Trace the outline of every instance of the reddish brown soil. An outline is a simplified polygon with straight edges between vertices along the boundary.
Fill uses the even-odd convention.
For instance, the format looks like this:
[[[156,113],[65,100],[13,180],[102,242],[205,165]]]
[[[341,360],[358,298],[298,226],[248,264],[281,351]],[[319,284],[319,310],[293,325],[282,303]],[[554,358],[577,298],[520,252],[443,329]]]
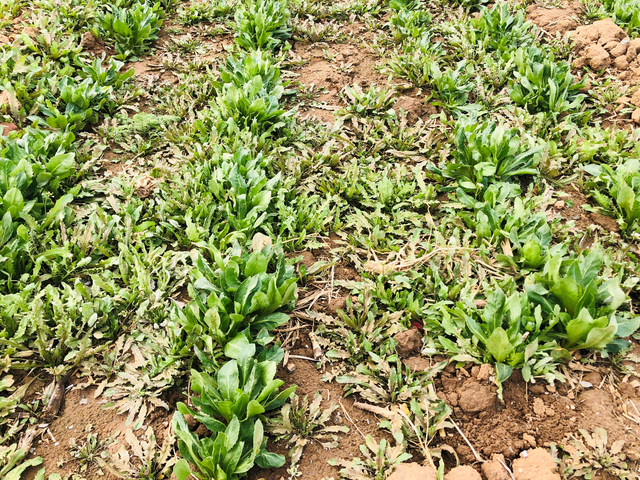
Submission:
[[[292,68],[297,77],[293,80],[303,85],[308,90],[313,84],[314,88],[313,105],[309,105],[309,101],[299,112],[299,116],[304,119],[316,118],[324,123],[333,123],[333,112],[343,107],[339,93],[347,86],[357,84],[365,90],[374,85],[378,87],[386,87],[388,83],[388,78],[377,72],[375,67],[379,60],[375,54],[368,48],[360,45],[346,44],[315,44],[304,42],[296,42],[293,51],[293,56],[303,62],[303,66]]]
[[[44,460],[43,464],[30,470],[26,478],[31,480],[39,469],[45,467],[47,475],[57,473],[62,475],[72,473],[80,473],[80,466],[76,458],[71,455],[70,444],[73,438],[78,445],[83,445],[89,432],[97,435],[99,442],[105,440],[114,435],[116,431],[124,432],[126,416],[117,414],[112,410],[105,411],[102,407],[105,402],[102,398],[94,399],[95,387],[85,390],[72,390],[66,393],[63,406],[55,419],[47,429],[49,433],[43,433],[41,437],[34,442],[33,456],[41,456]],[[103,477],[98,473],[99,466],[92,463],[84,474],[89,478],[101,478],[107,480],[119,478],[102,469]],[[112,443],[112,448],[118,445]]]
[[[526,19],[537,25],[541,29],[545,32],[548,37],[554,38],[558,32],[563,36],[568,32],[577,28],[580,23],[579,19],[584,9],[583,5],[578,1],[566,1],[562,3],[562,8],[558,8],[550,7],[544,4],[533,4],[528,7]]]
[[[551,220],[556,218],[560,218],[565,222],[573,222],[576,230],[591,234],[595,232],[600,232],[606,234],[617,233],[621,230],[616,220],[610,217],[597,212],[587,212],[582,206],[592,204],[586,196],[573,186],[566,186],[558,197],[559,199],[547,213],[547,217]]]
[[[322,393],[323,399],[322,408],[327,408],[334,404],[342,405],[332,415],[333,424],[347,426],[351,431],[347,434],[341,435],[339,449],[325,450],[319,443],[315,442],[306,446],[298,468],[305,480],[319,480],[332,477],[339,478],[339,468],[330,466],[327,461],[334,458],[340,458],[349,459],[360,455],[359,446],[364,443],[363,435],[370,435],[380,439],[380,432],[378,428],[378,421],[374,415],[354,407],[354,397],[342,398],[343,392],[342,386],[334,382],[326,383],[320,380],[321,373],[316,369],[316,364],[307,360],[293,359],[288,362],[296,366],[292,374],[286,373],[286,368],[279,367],[278,377],[284,380],[287,385],[292,384],[298,385],[297,393],[301,398],[306,394],[311,401],[317,391]],[[248,476],[248,480],[278,480],[282,477],[288,478],[286,465],[279,469],[268,470],[254,469]],[[273,451],[287,456],[286,440],[276,443],[270,442]],[[292,355],[312,356],[312,351],[310,347],[291,350]],[[310,341],[306,340],[305,345],[311,346]]]

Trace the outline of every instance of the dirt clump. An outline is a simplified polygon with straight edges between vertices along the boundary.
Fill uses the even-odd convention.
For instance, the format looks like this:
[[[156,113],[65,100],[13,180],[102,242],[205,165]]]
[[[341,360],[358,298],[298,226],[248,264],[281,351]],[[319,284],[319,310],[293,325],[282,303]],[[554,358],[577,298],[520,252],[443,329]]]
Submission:
[[[557,471],[557,466],[551,455],[545,449],[539,448],[522,452],[521,458],[514,460],[512,469],[516,480],[562,480]]]
[[[418,463],[413,462],[411,463],[403,463],[397,466],[391,475],[386,480],[437,480],[437,473],[432,467],[419,465]]]
[[[637,108],[632,114],[632,119],[636,124],[640,125],[640,108]]]
[[[542,5],[535,4],[531,5],[527,8],[527,19],[539,27],[552,36],[554,36],[558,33],[563,35],[579,26],[577,18],[581,13],[583,9],[582,4],[578,1],[574,2],[566,2],[562,8],[548,8]]]
[[[419,352],[422,346],[422,339],[423,341],[422,333],[416,328],[412,328],[410,329],[399,333],[394,336],[394,340],[398,343],[396,349],[399,355],[406,358],[415,353]]]
[[[407,113],[407,120],[409,124],[414,124],[417,120],[423,116],[425,112],[424,108],[423,103],[419,98],[407,96],[400,96],[395,104],[395,109],[401,109]]]
[[[105,47],[103,43],[96,38],[93,33],[88,31],[84,33],[81,40],[81,44],[84,51],[95,54],[99,54],[103,51]]]
[[[459,398],[458,403],[461,409],[466,413],[475,413],[482,412],[491,408],[496,403],[496,394],[489,387],[472,380],[465,383],[462,388],[458,391]]]
[[[426,371],[431,368],[431,362],[426,358],[418,356],[414,356],[406,359],[403,363],[407,366],[414,372]]]
[[[583,51],[582,56],[583,54],[582,60],[589,65],[591,69],[596,70],[601,70],[606,68],[610,66],[611,62],[611,58],[608,52],[601,46],[597,44],[591,44]]]
[[[640,39],[629,39],[626,33],[611,18],[597,21],[590,25],[580,26],[567,34],[575,43],[575,49],[577,53],[577,58],[574,63],[574,67],[581,68],[587,66],[594,71],[601,71],[611,67],[619,71],[617,75],[621,80],[632,80],[640,75],[640,66],[638,62],[638,53],[640,49]]]
[[[459,466],[454,468],[445,475],[444,480],[482,480],[481,476],[473,467],[469,466]]]
[[[489,364],[482,364],[478,369],[477,373],[474,377],[479,381],[488,381],[493,374],[493,366]]]
[[[508,472],[503,465],[504,461],[504,457],[500,455],[496,455],[492,461],[486,462],[482,464],[482,471],[487,480],[511,480],[511,477]],[[500,457],[501,463],[497,457]]]
[[[13,123],[0,123],[0,135],[5,136],[14,131],[18,131],[20,129]]]

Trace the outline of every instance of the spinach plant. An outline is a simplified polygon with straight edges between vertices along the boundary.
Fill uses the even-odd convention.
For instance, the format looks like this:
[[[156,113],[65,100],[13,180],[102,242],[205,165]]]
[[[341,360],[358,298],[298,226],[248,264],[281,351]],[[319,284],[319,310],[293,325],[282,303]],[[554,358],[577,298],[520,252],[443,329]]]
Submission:
[[[268,245],[251,253],[245,251],[237,244],[225,258],[218,250],[213,252],[217,268],[213,269],[203,257],[198,258],[195,269],[192,275],[194,281],[189,287],[190,296],[194,299],[184,310],[174,309],[174,316],[195,344],[205,348],[209,352],[214,350],[214,343],[224,346],[239,333],[248,328],[250,332],[257,333],[263,328],[269,330],[286,322],[289,318],[283,311],[295,305],[296,295],[296,278],[293,267],[286,264],[281,245]]]
[[[636,0],[605,0],[602,2],[604,9],[613,14],[613,18],[616,23],[627,30],[636,37],[640,32],[640,1]]]
[[[70,77],[64,77],[58,83],[54,89],[46,95],[44,103],[40,105],[41,112],[45,115],[47,124],[53,128],[64,130],[81,130],[88,124],[94,125],[98,123],[98,114],[101,110],[109,108],[112,104],[111,96],[113,89],[108,86],[98,86],[93,80],[88,78],[79,83]]]
[[[292,35],[289,26],[290,15],[285,2],[264,0],[246,0],[236,11],[235,19],[237,26],[236,43],[247,50],[264,49],[273,50]]]
[[[443,174],[447,177],[457,180],[459,186],[465,190],[474,191],[479,188],[485,188],[492,181],[507,181],[517,176],[529,174],[538,174],[537,165],[542,148],[533,146],[531,140],[523,139],[517,129],[510,129],[494,122],[480,122],[469,120],[459,122],[454,132],[454,140],[456,148],[452,153],[454,161],[446,165]]]
[[[178,447],[183,459],[179,460],[174,467],[173,472],[179,480],[185,480],[192,475],[200,479],[219,479],[236,480],[246,475],[249,470],[256,464],[263,468],[276,467],[282,466],[285,461],[284,457],[266,451],[266,440],[263,424],[260,420],[247,424],[243,427],[235,416],[226,428],[215,430],[212,437],[200,438],[189,430],[189,426],[180,412],[175,412],[172,424],[178,440]],[[195,472],[190,469],[189,462],[197,468]]]
[[[565,61],[557,62],[552,54],[545,55],[539,60],[541,53],[537,48],[532,47],[526,50],[520,48],[514,57],[517,67],[514,73],[515,79],[509,82],[509,93],[511,98],[516,104],[526,107],[529,112],[534,114],[542,113],[555,120],[561,114],[565,112],[574,112],[578,110],[586,96],[580,93],[581,89],[585,87],[587,78],[585,77],[579,82],[575,82],[575,78],[571,71],[571,66]],[[522,51],[525,54],[519,55]]]
[[[474,30],[478,40],[491,50],[496,51],[502,54],[512,51],[517,48],[532,45],[534,41],[531,24],[524,19],[524,14],[522,10],[512,13],[510,5],[506,3],[497,3],[491,8],[481,7],[481,11],[479,16],[471,20],[471,25]]]
[[[603,278],[598,275],[603,262],[601,249],[596,248],[588,253],[583,252],[576,258],[568,258],[558,255],[550,256],[543,271],[530,277],[525,285],[529,299],[535,304],[540,306],[545,317],[559,325],[560,340],[564,347],[571,350],[581,349],[618,351],[628,346],[629,342],[623,339],[636,331],[640,322],[640,317],[617,311],[629,299],[621,288],[619,277]]]
[[[98,15],[96,27],[92,30],[96,37],[105,39],[113,44],[118,54],[117,58],[121,60],[132,58],[145,52],[149,49],[149,44],[158,39],[157,35],[163,22],[162,18],[163,12],[158,3],[152,6],[145,3],[135,3],[129,8],[112,5],[105,11],[101,11]]]
[[[178,403],[178,410],[185,415],[189,414],[212,431],[219,431],[221,427],[220,423],[228,424],[236,417],[242,426],[252,422],[264,413],[281,407],[297,388],[293,386],[280,392],[279,389],[285,382],[275,378],[277,364],[285,353],[277,347],[266,348],[256,355],[256,344],[250,344],[244,335],[240,334],[225,346],[225,355],[233,357],[217,371],[215,379],[205,372],[191,371],[191,388],[199,397],[191,397],[194,408],[190,408],[182,403]]]
[[[614,167],[607,165],[598,165],[592,164],[583,168],[594,177],[589,181],[585,184],[590,192],[604,212],[619,219],[622,230],[628,233],[640,232],[640,162],[636,159],[630,159],[625,162]]]
[[[194,408],[189,408],[183,403],[178,403],[173,422],[179,441],[179,448],[182,456],[196,466],[200,473],[194,473],[201,478],[241,478],[255,464],[265,468],[282,466],[285,461],[283,456],[266,451],[266,440],[263,436],[263,413],[280,407],[295,392],[295,386],[279,391],[284,382],[275,378],[277,363],[285,353],[277,347],[271,347],[256,355],[256,345],[251,343],[241,334],[225,346],[225,354],[233,358],[218,370],[215,380],[206,373],[192,370],[192,389],[200,397],[191,397]],[[199,438],[189,431],[183,415],[191,415],[215,434],[215,438]],[[186,478],[191,470],[183,459],[173,470],[179,478]],[[223,471],[226,477],[219,477]]]

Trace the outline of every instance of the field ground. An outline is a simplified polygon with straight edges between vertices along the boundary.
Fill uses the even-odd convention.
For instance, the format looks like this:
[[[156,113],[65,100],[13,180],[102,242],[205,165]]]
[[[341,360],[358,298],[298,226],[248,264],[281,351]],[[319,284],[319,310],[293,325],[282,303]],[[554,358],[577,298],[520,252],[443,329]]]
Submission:
[[[490,4],[477,0],[349,0],[339,3],[322,0],[163,0],[154,6],[128,0],[0,0],[0,194],[0,368],[0,476],[8,480],[158,478],[199,478],[267,480],[398,479],[640,479],[640,359],[637,309],[640,296],[640,4],[639,0],[518,1]]]

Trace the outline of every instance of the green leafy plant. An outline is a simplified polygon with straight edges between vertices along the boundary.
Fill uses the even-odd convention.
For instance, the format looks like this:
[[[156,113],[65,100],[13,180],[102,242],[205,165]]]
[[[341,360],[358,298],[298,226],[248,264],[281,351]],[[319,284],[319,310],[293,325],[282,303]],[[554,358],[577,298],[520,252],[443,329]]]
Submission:
[[[264,49],[273,50],[292,35],[288,26],[290,15],[286,3],[279,1],[255,0],[246,0],[236,11],[235,19],[237,26],[236,43],[247,50]]]
[[[473,71],[472,65],[464,61],[458,62],[455,69],[451,68],[446,68],[443,72],[437,61],[433,60],[430,61],[426,60],[425,65],[428,75],[426,82],[432,89],[438,99],[434,104],[441,106],[449,110],[457,110],[468,102],[469,93],[473,90],[475,85],[471,78]]]
[[[581,349],[617,352],[629,345],[628,341],[622,339],[636,331],[640,322],[640,318],[616,311],[627,301],[618,277],[607,279],[598,276],[602,263],[600,250],[596,249],[590,253],[568,258],[561,255],[549,255],[542,272],[532,274],[525,283],[525,292],[515,290],[513,284],[508,295],[500,288],[496,288],[487,296],[486,305],[480,312],[476,307],[472,316],[461,302],[454,308],[445,308],[442,326],[447,335],[439,338],[440,344],[458,359],[473,357],[496,364],[496,378],[499,383],[510,377],[513,368],[521,368],[526,382],[535,376],[543,376],[552,381],[559,378],[554,366],[559,362],[570,358],[569,350]]]
[[[616,23],[622,27],[627,29],[631,34],[637,35],[640,31],[640,1],[636,0],[604,0],[602,3],[603,7],[609,12],[613,14],[613,18]]]
[[[238,3],[232,0],[218,0],[214,2],[206,1],[195,1],[190,3],[187,7],[183,7],[178,10],[178,17],[181,24],[186,25],[194,25],[205,22],[210,23],[221,17],[226,17],[232,14]]]
[[[285,382],[275,378],[277,364],[285,353],[277,347],[266,348],[256,355],[256,344],[249,344],[245,336],[241,334],[226,345],[224,354],[233,357],[217,371],[215,379],[205,372],[191,371],[191,389],[201,397],[190,397],[195,409],[188,408],[184,403],[178,403],[178,410],[185,415],[189,414],[212,431],[222,431],[219,418],[223,419],[223,423],[228,424],[235,418],[239,421],[242,428],[247,422],[251,423],[263,413],[280,408],[296,389],[293,385],[280,393],[279,389]]]
[[[579,91],[586,85],[586,77],[576,83],[569,64],[563,61],[557,63],[553,55],[548,55],[541,61],[536,60],[540,53],[534,46],[526,50],[520,48],[516,53],[514,58],[517,68],[514,73],[516,80],[509,81],[509,93],[511,98],[516,104],[524,106],[531,114],[542,113],[555,119],[564,112],[575,112],[580,106],[586,96]]]
[[[62,130],[68,129],[73,131],[82,129],[88,124],[94,125],[98,123],[98,115],[101,110],[108,109],[112,104],[111,95],[113,88],[108,86],[98,86],[93,80],[88,78],[79,83],[69,77],[63,77],[53,90],[47,94],[44,104],[40,104],[40,110],[44,114],[47,123],[50,127]]]
[[[640,160],[630,159],[614,168],[608,165],[588,165],[583,168],[594,177],[586,185],[604,213],[611,215],[620,219],[621,230],[630,233],[640,231]]]
[[[73,198],[72,194],[63,195],[62,182],[71,176],[75,168],[75,154],[71,152],[74,135],[70,133],[49,133],[28,127],[21,139],[0,138],[0,195],[2,195],[0,234],[0,264],[4,279],[18,278],[27,268],[29,261],[25,248],[29,239],[29,228],[39,221],[42,229],[47,228],[61,211]]]
[[[629,345],[628,341],[622,340],[636,331],[640,322],[640,318],[632,315],[624,315],[617,311],[628,299],[620,285],[620,280],[617,276],[607,279],[597,276],[603,263],[601,249],[594,249],[587,254],[583,253],[575,258],[564,258],[560,256],[550,256],[542,273],[535,274],[527,281],[526,290],[531,301],[542,308],[542,313],[554,322],[558,322],[566,334],[561,337],[563,346],[568,349],[582,349],[619,351]]]
[[[393,1],[389,4],[395,11],[394,15],[389,20],[389,26],[392,32],[393,37],[396,42],[401,42],[408,38],[418,38],[422,36],[426,28],[432,22],[432,16],[423,9],[419,2],[412,1],[406,2]]]
[[[591,435],[587,430],[579,429],[582,439],[573,435],[569,443],[571,445],[570,454],[563,455],[559,465],[567,478],[592,478],[600,472],[604,472],[621,479],[632,479],[635,475],[626,462],[626,456],[623,452],[625,440],[619,440],[609,443],[608,434],[604,428],[596,427]]]
[[[181,403],[177,405],[178,411],[174,413],[173,426],[179,441],[179,450],[183,457],[197,467],[200,473],[195,473],[198,478],[222,478],[235,479],[244,476],[255,463],[263,468],[278,467],[284,464],[284,457],[266,451],[266,439],[263,435],[263,413],[280,407],[295,391],[295,385],[279,393],[279,387],[285,382],[274,379],[277,363],[285,353],[277,347],[264,350],[256,356],[256,344],[250,344],[245,336],[241,335],[225,346],[225,354],[233,358],[217,371],[216,380],[203,372],[192,371],[192,390],[201,397],[191,397],[194,410]],[[200,438],[190,432],[183,415],[191,415],[214,433],[215,438]],[[187,463],[181,459],[173,469],[178,478],[186,479],[191,472]]]
[[[539,173],[536,167],[542,148],[533,146],[531,141],[525,143],[521,138],[520,132],[516,129],[509,129],[502,125],[487,121],[481,123],[472,121],[459,121],[454,132],[454,138],[456,149],[452,152],[454,161],[446,165],[443,175],[457,180],[459,186],[466,190],[474,191],[479,188],[486,188],[489,182],[496,181],[507,181],[516,176]]]
[[[82,70],[78,72],[78,76],[82,79],[91,79],[93,83],[100,87],[111,87],[115,90],[119,90],[127,80],[134,76],[135,72],[133,68],[121,73],[124,63],[110,57],[105,69],[105,58],[95,58],[91,64],[85,64],[80,61],[78,65]]]
[[[491,8],[481,7],[480,15],[471,20],[471,25],[478,39],[482,41],[490,50],[496,51],[502,54],[510,52],[517,48],[526,47],[532,45],[534,41],[531,24],[525,20],[523,11],[519,10],[514,13],[508,3],[498,3]]]
[[[256,464],[263,468],[279,467],[284,464],[284,457],[266,451],[265,446],[267,440],[264,436],[263,425],[260,420],[245,424],[243,429],[235,416],[226,428],[214,431],[212,437],[200,438],[190,431],[184,417],[180,412],[175,412],[173,419],[173,428],[177,436],[180,453],[184,458],[178,461],[174,467],[173,472],[179,480],[186,480],[191,474],[200,479],[212,479],[225,478],[229,480],[235,480],[244,476]],[[189,462],[197,468],[195,472],[190,469]]]
[[[341,94],[343,100],[347,101],[351,104],[335,113],[348,119],[353,116],[382,116],[389,115],[389,111],[395,102],[395,91],[392,89],[377,88],[374,84],[365,92],[357,83],[352,86],[346,86]]]
[[[95,18],[97,4],[96,0],[38,0],[33,4],[37,6],[39,11],[45,12],[50,19],[60,22],[59,31],[62,33],[69,30],[74,31],[79,31],[92,24]]]
[[[422,395],[426,388],[431,382],[430,372],[412,372],[409,367],[404,366],[397,355],[390,355],[384,358],[370,351],[368,363],[363,362],[356,366],[355,372],[337,377],[335,381],[348,385],[345,389],[347,395],[357,393],[368,402],[390,404],[407,403],[413,398]]]
[[[285,92],[285,87],[280,80],[280,72],[267,55],[260,52],[253,52],[245,56],[229,58],[225,67],[220,75],[224,83],[219,85],[217,89],[218,93],[215,102],[214,119],[217,130],[222,132],[227,131],[230,135],[237,128],[250,130],[253,135],[269,134],[274,131],[285,126],[287,119],[292,115],[293,111],[288,112],[281,108],[280,101]]]
[[[104,450],[109,444],[111,439],[107,438],[103,440],[98,441],[98,435],[93,433],[88,433],[85,443],[78,444],[75,438],[72,438],[70,442],[70,454],[77,459],[80,466],[80,471],[85,472],[90,468],[106,467],[106,463],[103,458],[105,455]]]
[[[383,71],[394,74],[411,82],[417,87],[421,87],[430,84],[432,75],[432,66],[437,59],[445,55],[444,49],[441,41],[435,42],[432,41],[434,35],[429,32],[425,32],[419,39],[407,38],[401,45],[401,51],[392,53],[390,58],[383,68]]]
[[[197,268],[193,273],[194,283],[188,288],[193,301],[182,311],[174,308],[174,314],[177,320],[197,344],[206,346],[207,351],[213,351],[213,342],[223,346],[246,328],[255,333],[264,328],[268,330],[285,323],[289,317],[282,311],[291,308],[296,298],[296,278],[292,266],[286,265],[281,246],[268,245],[249,254],[236,245],[225,258],[218,252],[213,252],[217,268],[214,270],[201,256],[196,262]]]
[[[513,250],[522,250],[517,260],[521,261],[524,267],[531,269],[540,267],[546,261],[546,250],[551,240],[551,231],[548,225],[544,214],[532,212],[536,206],[535,200],[519,197],[520,189],[512,184],[501,183],[489,185],[485,190],[481,200],[477,200],[467,194],[461,189],[456,190],[456,199],[471,212],[461,211],[457,213],[469,228],[474,230],[480,245],[486,242],[496,246],[508,241]],[[514,260],[507,260],[509,264],[514,265]],[[505,260],[505,258],[498,255],[498,259]]]
[[[18,449],[16,444],[8,446],[0,446],[0,475],[5,480],[20,480],[24,471],[28,468],[39,465],[44,461],[41,457],[37,457],[24,461],[26,454],[22,449]]]
[[[118,54],[117,59],[124,60],[141,54],[149,50],[149,44],[158,39],[157,35],[163,22],[162,18],[163,12],[158,3],[150,7],[147,3],[136,3],[129,8],[112,5],[105,11],[98,13],[97,24],[93,31],[98,38],[104,38],[113,43]]]
[[[282,83],[280,69],[276,66],[276,62],[274,58],[268,51],[260,50],[253,50],[248,53],[243,52],[238,55],[229,55],[220,69],[221,82],[216,84],[216,89],[221,90],[225,84],[233,85],[237,88],[241,88],[246,84],[252,81],[256,77],[260,77],[262,83],[262,87],[267,94],[276,91],[278,87],[287,88],[288,82]]]

